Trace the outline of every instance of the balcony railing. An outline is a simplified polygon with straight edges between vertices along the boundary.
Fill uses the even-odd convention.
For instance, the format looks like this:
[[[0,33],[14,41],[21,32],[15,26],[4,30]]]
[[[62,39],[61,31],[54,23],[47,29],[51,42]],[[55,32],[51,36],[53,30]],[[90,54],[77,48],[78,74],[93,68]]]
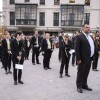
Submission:
[[[30,19],[16,19],[16,25],[36,25],[36,20]]]
[[[61,20],[61,26],[82,26],[82,22],[84,21],[80,20]]]

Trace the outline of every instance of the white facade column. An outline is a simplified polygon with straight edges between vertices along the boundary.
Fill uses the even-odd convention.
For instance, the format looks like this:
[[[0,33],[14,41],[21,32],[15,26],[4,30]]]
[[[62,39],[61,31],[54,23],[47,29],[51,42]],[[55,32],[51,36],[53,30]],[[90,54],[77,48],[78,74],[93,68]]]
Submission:
[[[90,13],[90,26],[92,30],[97,30],[97,26],[98,27],[100,28],[100,0],[91,0],[91,4]]]

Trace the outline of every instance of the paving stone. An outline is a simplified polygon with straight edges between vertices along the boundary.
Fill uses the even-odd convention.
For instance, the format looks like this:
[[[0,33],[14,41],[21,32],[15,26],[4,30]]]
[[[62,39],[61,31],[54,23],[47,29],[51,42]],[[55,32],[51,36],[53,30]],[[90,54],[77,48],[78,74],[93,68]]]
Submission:
[[[91,88],[92,86],[93,91],[91,92],[85,90],[82,92],[84,92],[83,94],[79,94],[76,90],[76,82],[77,66],[73,67],[71,64],[71,60],[70,59],[69,69],[69,73],[71,76],[70,78],[66,77],[64,73],[63,75],[63,79],[59,78],[59,75],[60,63],[58,60],[58,49],[55,49],[52,55],[50,66],[53,69],[49,70],[44,70],[43,67],[43,62],[42,64],[43,57],[41,54],[39,58],[40,59],[41,65],[32,65],[31,59],[32,54],[30,52],[30,60],[25,60],[22,79],[23,80],[25,84],[23,85],[18,84],[17,86],[13,85],[13,75],[5,75],[5,73],[4,69],[0,69],[0,100],[100,100],[100,71],[97,72],[95,72],[91,70],[88,80],[88,83]],[[99,62],[98,69],[100,70],[100,59]],[[0,65],[1,67],[1,62]]]

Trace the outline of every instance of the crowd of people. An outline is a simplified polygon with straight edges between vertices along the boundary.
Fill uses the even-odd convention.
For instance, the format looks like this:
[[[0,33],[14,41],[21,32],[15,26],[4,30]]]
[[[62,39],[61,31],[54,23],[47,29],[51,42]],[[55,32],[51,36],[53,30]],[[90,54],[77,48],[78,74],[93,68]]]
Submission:
[[[69,64],[71,56],[72,54],[72,64],[73,68],[76,64],[78,66],[77,70],[77,78],[76,82],[77,90],[79,93],[83,93],[83,89],[85,89],[91,91],[92,91],[91,87],[90,89],[87,83],[87,80],[91,66],[93,71],[98,71],[97,67],[98,65],[98,61],[100,53],[100,36],[99,32],[97,32],[91,36],[89,33],[90,33],[90,28],[88,24],[84,24],[81,32],[79,31],[75,31],[73,35],[73,37],[71,37],[67,34],[66,33],[65,35],[63,30],[59,36],[60,37],[54,36],[50,36],[49,32],[42,35],[38,34],[38,30],[37,32],[36,30],[33,36],[27,35],[28,36],[24,36],[23,32],[19,31],[17,31],[15,35],[9,35],[11,34],[7,31],[2,35],[0,35],[0,59],[2,64],[2,68],[4,68],[5,72],[6,75],[11,74],[12,74],[11,69],[11,63],[13,63],[13,73],[14,85],[17,85],[17,83],[24,84],[24,83],[22,80],[22,69],[17,69],[16,66],[18,64],[23,65],[25,60],[29,60],[30,49],[31,51],[32,49],[32,63],[33,65],[37,64],[41,64],[39,60],[39,56],[41,52],[43,56],[43,64],[44,70],[46,70],[51,69],[50,65],[50,61],[52,54],[53,50],[57,47],[59,48],[58,59],[61,63],[60,67],[59,76],[61,78],[63,78],[63,71],[65,67],[65,76],[70,77],[69,73],[68,72]]]

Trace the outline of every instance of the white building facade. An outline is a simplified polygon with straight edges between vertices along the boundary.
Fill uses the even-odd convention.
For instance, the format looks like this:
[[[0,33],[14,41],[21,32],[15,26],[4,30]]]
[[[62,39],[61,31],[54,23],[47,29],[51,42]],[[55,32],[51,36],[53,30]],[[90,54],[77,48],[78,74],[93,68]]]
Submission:
[[[40,32],[44,32],[44,31],[53,33],[57,33],[63,30],[67,31],[68,32],[77,30],[81,28],[84,23],[86,23],[90,24],[91,31],[92,30],[98,30],[100,27],[100,0],[3,0],[3,15],[5,16],[4,19],[4,24],[7,28],[9,31],[14,32],[18,30],[22,30],[23,32],[28,33],[34,32],[34,30],[38,30]]]

